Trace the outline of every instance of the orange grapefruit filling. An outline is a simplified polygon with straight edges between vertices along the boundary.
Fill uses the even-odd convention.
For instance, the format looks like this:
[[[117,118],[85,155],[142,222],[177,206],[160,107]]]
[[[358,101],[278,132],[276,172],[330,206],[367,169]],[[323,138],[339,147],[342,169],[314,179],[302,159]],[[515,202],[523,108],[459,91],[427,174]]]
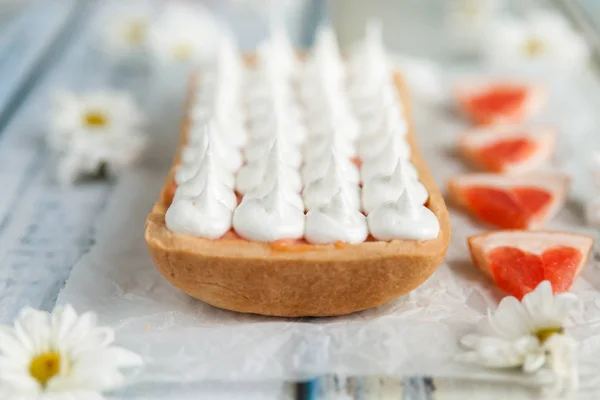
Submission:
[[[474,96],[469,100],[469,107],[473,113],[486,118],[497,115],[502,116],[511,116],[519,112],[527,97],[527,90],[521,87],[505,85],[506,86],[495,86],[484,92]]]
[[[544,280],[550,280],[554,294],[568,290],[572,284],[579,266],[582,260],[582,254],[578,249],[567,246],[557,246],[547,249],[540,255],[527,252],[515,247],[506,246],[497,248],[487,253],[491,273],[498,287],[519,299],[536,288],[539,283]]]
[[[485,166],[487,170],[495,172],[501,171],[506,164],[510,164],[522,161],[526,159],[535,151],[536,145],[532,140],[525,138],[516,138],[512,139],[508,139],[496,142],[480,150],[478,158],[481,164]]]
[[[538,188],[522,187],[507,189],[489,187],[475,186],[470,188],[465,189],[465,199],[472,213],[483,221],[501,228],[510,229],[522,229],[527,228],[528,224],[538,215],[544,211],[551,204],[552,196],[548,191]]]

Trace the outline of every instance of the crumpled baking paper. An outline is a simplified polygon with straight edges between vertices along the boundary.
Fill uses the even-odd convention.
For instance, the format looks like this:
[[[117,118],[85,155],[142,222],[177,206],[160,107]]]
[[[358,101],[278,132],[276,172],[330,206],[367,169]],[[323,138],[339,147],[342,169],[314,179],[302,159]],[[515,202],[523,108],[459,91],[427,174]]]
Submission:
[[[118,343],[144,356],[147,364],[139,380],[178,382],[208,380],[254,381],[299,379],[323,373],[429,375],[440,377],[537,382],[515,371],[495,371],[455,362],[453,358],[460,350],[458,340],[463,334],[470,332],[489,307],[494,308],[503,295],[486,277],[472,266],[465,241],[466,236],[482,231],[469,217],[451,207],[452,239],[446,259],[433,276],[415,291],[377,308],[342,317],[289,319],[242,314],[217,309],[183,294],[169,284],[155,268],[143,238],[144,220],[157,198],[173,154],[177,133],[162,136],[163,141],[145,164],[123,176],[117,185],[109,205],[97,228],[96,245],[75,267],[58,301],[72,303],[78,311],[95,310],[102,323],[116,327]],[[600,104],[598,82],[590,75],[571,81],[554,82],[550,92],[552,101],[538,122],[550,123],[560,131],[558,151],[551,168],[569,172],[574,178],[571,200],[548,228],[583,231],[582,204],[592,187],[584,167],[593,147],[599,148],[598,117],[593,104]],[[416,132],[423,153],[442,191],[446,178],[469,170],[458,158],[454,148],[457,136],[467,125],[449,106],[415,104]],[[570,332],[581,342],[580,361],[583,387],[596,385],[594,378],[600,366],[600,254],[594,253],[582,277],[576,281],[573,290],[582,300],[582,311],[572,322]]]

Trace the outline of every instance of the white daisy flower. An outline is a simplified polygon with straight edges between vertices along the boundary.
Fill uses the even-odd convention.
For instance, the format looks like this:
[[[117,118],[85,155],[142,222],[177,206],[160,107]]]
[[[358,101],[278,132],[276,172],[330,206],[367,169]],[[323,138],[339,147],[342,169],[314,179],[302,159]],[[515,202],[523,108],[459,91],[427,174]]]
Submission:
[[[140,110],[130,96],[123,92],[101,91],[80,96],[69,92],[59,93],[55,98],[50,117],[50,129],[47,142],[58,154],[57,175],[61,184],[71,184],[81,177],[87,175],[94,175],[103,170],[110,175],[115,175],[138,158],[145,144],[145,138],[141,130],[144,118]]]
[[[449,42],[456,52],[469,52],[480,51],[484,41],[483,39],[492,23],[498,16],[502,10],[504,4],[504,0],[451,0],[449,3],[449,11],[447,19],[448,26],[451,39]]]
[[[577,297],[569,292],[553,295],[550,281],[542,281],[534,291],[524,296],[522,302],[511,296],[505,297],[500,303],[495,313],[488,312],[488,316],[478,326],[478,333],[466,335],[460,343],[471,350],[458,356],[459,360],[482,365],[491,368],[521,368],[524,373],[531,373],[541,371],[553,373],[554,390],[571,390],[577,386],[577,365],[575,360],[576,342],[566,334],[564,325],[568,315],[578,304]]]
[[[489,37],[489,42],[485,47],[488,57],[493,63],[510,66],[533,66],[539,68],[552,68],[569,69],[582,67],[588,60],[590,53],[589,48],[585,41],[578,33],[574,31],[564,17],[557,13],[548,11],[539,11],[531,14],[524,22],[505,18],[492,25]]]
[[[149,31],[149,45],[151,52],[157,59],[166,64],[176,64],[193,65],[206,61],[214,54],[215,48],[221,29],[214,17],[206,10],[198,6],[189,6],[181,4],[174,4],[169,6],[156,22],[152,25]]]
[[[114,339],[113,329],[98,327],[95,314],[89,312],[78,316],[72,307],[68,305],[64,307],[56,307],[52,313],[27,308],[23,310],[13,326],[0,326],[0,398],[15,400],[48,400],[52,399],[95,400],[103,399],[101,392],[114,389],[123,385],[125,378],[119,369],[142,365],[142,359],[137,355],[123,348],[112,346]]]
[[[107,52],[114,55],[120,56],[142,51],[146,48],[148,36],[148,31],[150,26],[154,11],[149,1],[134,1],[119,4],[119,7],[107,22],[104,32],[104,47]]]

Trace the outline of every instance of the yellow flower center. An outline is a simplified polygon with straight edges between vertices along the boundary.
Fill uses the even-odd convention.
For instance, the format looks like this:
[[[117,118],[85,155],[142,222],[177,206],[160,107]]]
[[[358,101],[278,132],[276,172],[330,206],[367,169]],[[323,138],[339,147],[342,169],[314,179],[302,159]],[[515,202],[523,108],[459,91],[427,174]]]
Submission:
[[[147,24],[143,21],[132,21],[126,25],[124,35],[125,39],[128,43],[134,46],[138,46],[144,41],[146,34],[147,28]]]
[[[540,54],[544,52],[546,46],[545,45],[540,39],[534,37],[527,39],[524,45],[524,50],[527,55],[531,57],[535,57],[540,55]]]
[[[103,127],[107,124],[108,120],[107,116],[104,113],[97,111],[92,110],[87,112],[84,116],[84,122],[88,127],[95,128],[99,128]]]
[[[474,19],[478,16],[479,16],[481,9],[479,4],[478,1],[463,1],[461,7],[462,5],[462,10],[463,14],[470,18]]]
[[[192,48],[190,44],[185,42],[184,42],[174,45],[172,53],[174,58],[178,61],[184,62],[188,60],[191,57],[192,53]]]
[[[548,340],[552,335],[556,334],[560,334],[564,333],[564,329],[561,327],[557,327],[559,328],[546,328],[538,330],[534,333],[535,335],[539,340],[542,345],[546,340]]]
[[[50,351],[50,352],[43,353],[32,359],[32,360],[29,366],[29,371],[32,377],[34,377],[42,386],[46,385],[48,381],[59,373],[61,368],[61,357],[58,353]]]

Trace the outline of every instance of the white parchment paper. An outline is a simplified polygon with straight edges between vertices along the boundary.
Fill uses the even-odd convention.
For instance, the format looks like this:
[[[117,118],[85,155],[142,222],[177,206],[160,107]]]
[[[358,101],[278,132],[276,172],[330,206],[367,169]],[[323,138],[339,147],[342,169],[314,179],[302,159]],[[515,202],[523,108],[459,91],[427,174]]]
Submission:
[[[457,342],[503,295],[492,283],[472,266],[465,241],[466,236],[482,230],[471,219],[449,205],[452,216],[452,241],[445,261],[428,281],[411,293],[378,308],[343,317],[288,319],[240,314],[217,309],[185,295],[170,285],[155,269],[143,238],[144,219],[156,200],[171,160],[177,135],[174,125],[171,134],[160,137],[149,160],[120,180],[96,234],[97,244],[75,267],[59,299],[60,303],[71,302],[79,311],[95,310],[103,323],[115,326],[120,343],[144,356],[148,364],[140,377],[144,380],[164,381],[297,379],[313,375],[333,372],[345,374],[423,374],[444,377],[526,381],[519,373],[491,371],[457,363],[452,358],[460,351]],[[568,205],[548,228],[584,231],[580,203],[594,194],[586,169],[592,149],[600,148],[597,130],[600,126],[595,109],[600,103],[600,91],[594,77],[587,72],[575,80],[549,80],[551,103],[539,119],[556,127],[560,132],[559,147],[551,168],[570,173],[574,178],[572,195]],[[458,133],[467,126],[447,105],[430,106],[415,104],[417,134],[422,150],[441,188],[449,176],[469,170],[459,160],[453,148]],[[582,299],[582,312],[571,323],[571,332],[581,343],[582,378],[584,386],[595,384],[592,377],[600,368],[600,271],[593,255],[590,264],[572,289]]]

